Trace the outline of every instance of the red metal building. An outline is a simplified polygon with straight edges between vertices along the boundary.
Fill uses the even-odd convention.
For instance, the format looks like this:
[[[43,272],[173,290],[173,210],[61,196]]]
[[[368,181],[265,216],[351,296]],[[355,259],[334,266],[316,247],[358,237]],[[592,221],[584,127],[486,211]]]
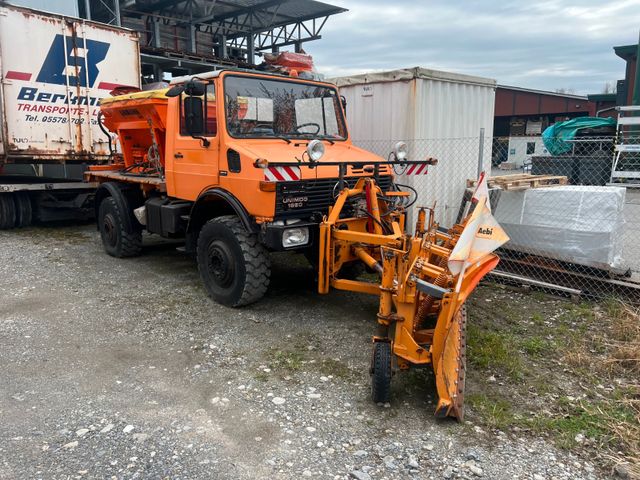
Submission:
[[[580,116],[590,115],[590,105],[586,96],[544,91],[524,88],[500,85],[496,91],[495,101],[494,136],[502,137],[522,135],[538,135],[549,125],[557,121]]]

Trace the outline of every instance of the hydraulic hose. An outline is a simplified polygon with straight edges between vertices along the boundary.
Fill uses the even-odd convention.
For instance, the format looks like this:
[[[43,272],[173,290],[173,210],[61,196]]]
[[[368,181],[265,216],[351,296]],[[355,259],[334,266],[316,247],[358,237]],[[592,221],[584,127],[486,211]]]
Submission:
[[[98,111],[98,117],[97,119],[99,127],[103,133],[107,136],[110,155],[112,157],[114,153],[112,143],[111,135],[109,131],[107,130],[102,122],[102,119],[104,115],[102,111]]]

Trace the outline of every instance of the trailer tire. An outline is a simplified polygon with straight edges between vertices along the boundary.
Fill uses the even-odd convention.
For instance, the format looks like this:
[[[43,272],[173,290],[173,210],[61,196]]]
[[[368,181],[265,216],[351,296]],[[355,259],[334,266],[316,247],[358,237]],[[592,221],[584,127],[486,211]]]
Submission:
[[[218,303],[232,307],[244,306],[255,302],[265,295],[270,281],[270,261],[268,251],[259,241],[257,235],[247,232],[239,216],[227,215],[214,218],[205,223],[200,231],[197,242],[197,260],[199,272],[210,297]]]
[[[374,345],[372,364],[372,400],[376,403],[384,403],[389,402],[391,394],[391,379],[392,375],[391,356],[391,343],[384,341],[376,341]]]
[[[98,224],[104,249],[109,255],[120,258],[127,257],[131,257],[140,254],[142,246],[142,232],[138,228],[131,232],[127,231],[125,225],[124,216],[129,212],[122,212],[114,198],[110,196],[103,198],[100,204],[98,214]]]
[[[16,227],[16,211],[14,201],[11,193],[7,193],[3,194],[0,194],[0,229],[10,229]]]
[[[27,192],[15,192],[14,195],[14,203],[16,211],[16,227],[26,227],[31,225],[33,217],[33,210],[30,197]]]

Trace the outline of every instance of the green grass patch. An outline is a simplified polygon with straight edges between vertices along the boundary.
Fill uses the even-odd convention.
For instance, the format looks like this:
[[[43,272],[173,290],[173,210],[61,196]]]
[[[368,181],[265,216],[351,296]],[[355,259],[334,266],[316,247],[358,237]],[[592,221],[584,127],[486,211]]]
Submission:
[[[320,373],[342,379],[346,379],[354,376],[355,372],[354,372],[347,366],[345,362],[330,358],[328,358],[321,361],[319,368]]]
[[[527,421],[526,425],[537,433],[551,433],[559,446],[563,448],[572,448],[577,444],[576,437],[579,433],[587,438],[596,440],[596,444],[616,449],[620,447],[619,440],[612,430],[610,425],[632,425],[635,421],[634,411],[624,405],[606,401],[594,402],[580,402],[572,404],[561,399],[558,412],[553,415],[541,415]]]
[[[564,310],[561,320],[572,322],[578,322],[586,327],[587,327],[589,323],[595,319],[595,315],[593,309],[593,305],[587,302],[583,302],[579,304],[567,303],[563,304]]]
[[[628,462],[632,472],[640,477],[640,465],[637,454],[640,450],[640,391],[637,380],[640,369],[640,313],[636,306],[626,305],[619,299],[599,303],[583,302],[578,304],[562,301],[541,293],[501,295],[499,291],[478,289],[470,303],[470,321],[467,327],[467,349],[469,365],[467,402],[470,417],[479,423],[502,430],[518,428],[537,436],[545,436],[561,447],[584,453],[605,470],[610,470],[615,463]],[[487,383],[488,374],[494,374],[497,379]]]
[[[305,359],[303,351],[293,350],[288,350],[272,349],[268,351],[267,356],[270,368],[274,370],[280,370],[297,371],[301,369]]]
[[[474,324],[469,324],[467,337],[468,339],[467,350],[470,363],[474,366],[482,368],[486,370],[495,370],[504,373],[513,379],[523,379],[525,371],[520,354],[517,349],[517,340],[511,335],[497,331],[488,330]]]
[[[541,357],[546,354],[550,351],[554,349],[555,345],[551,342],[538,336],[527,338],[521,341],[521,347],[527,355],[534,357]]]
[[[545,325],[545,318],[542,314],[538,312],[534,312],[532,315],[531,319],[534,323],[534,324],[538,326],[542,326]]]
[[[482,417],[486,424],[493,428],[504,430],[513,425],[515,420],[511,405],[507,400],[491,397],[484,393],[475,393],[465,396],[465,402],[474,412]]]

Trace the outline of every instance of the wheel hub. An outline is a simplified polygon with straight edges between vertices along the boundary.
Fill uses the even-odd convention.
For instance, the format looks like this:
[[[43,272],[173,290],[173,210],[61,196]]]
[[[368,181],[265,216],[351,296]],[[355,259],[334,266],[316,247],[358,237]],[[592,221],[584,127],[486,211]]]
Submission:
[[[112,216],[109,214],[104,217],[103,224],[103,228],[106,240],[110,246],[115,246],[117,242],[117,231],[114,220]]]
[[[228,287],[232,282],[234,277],[235,271],[232,254],[224,243],[215,241],[210,244],[208,251],[209,255],[209,260],[208,264],[210,273],[218,285],[222,287]]]

